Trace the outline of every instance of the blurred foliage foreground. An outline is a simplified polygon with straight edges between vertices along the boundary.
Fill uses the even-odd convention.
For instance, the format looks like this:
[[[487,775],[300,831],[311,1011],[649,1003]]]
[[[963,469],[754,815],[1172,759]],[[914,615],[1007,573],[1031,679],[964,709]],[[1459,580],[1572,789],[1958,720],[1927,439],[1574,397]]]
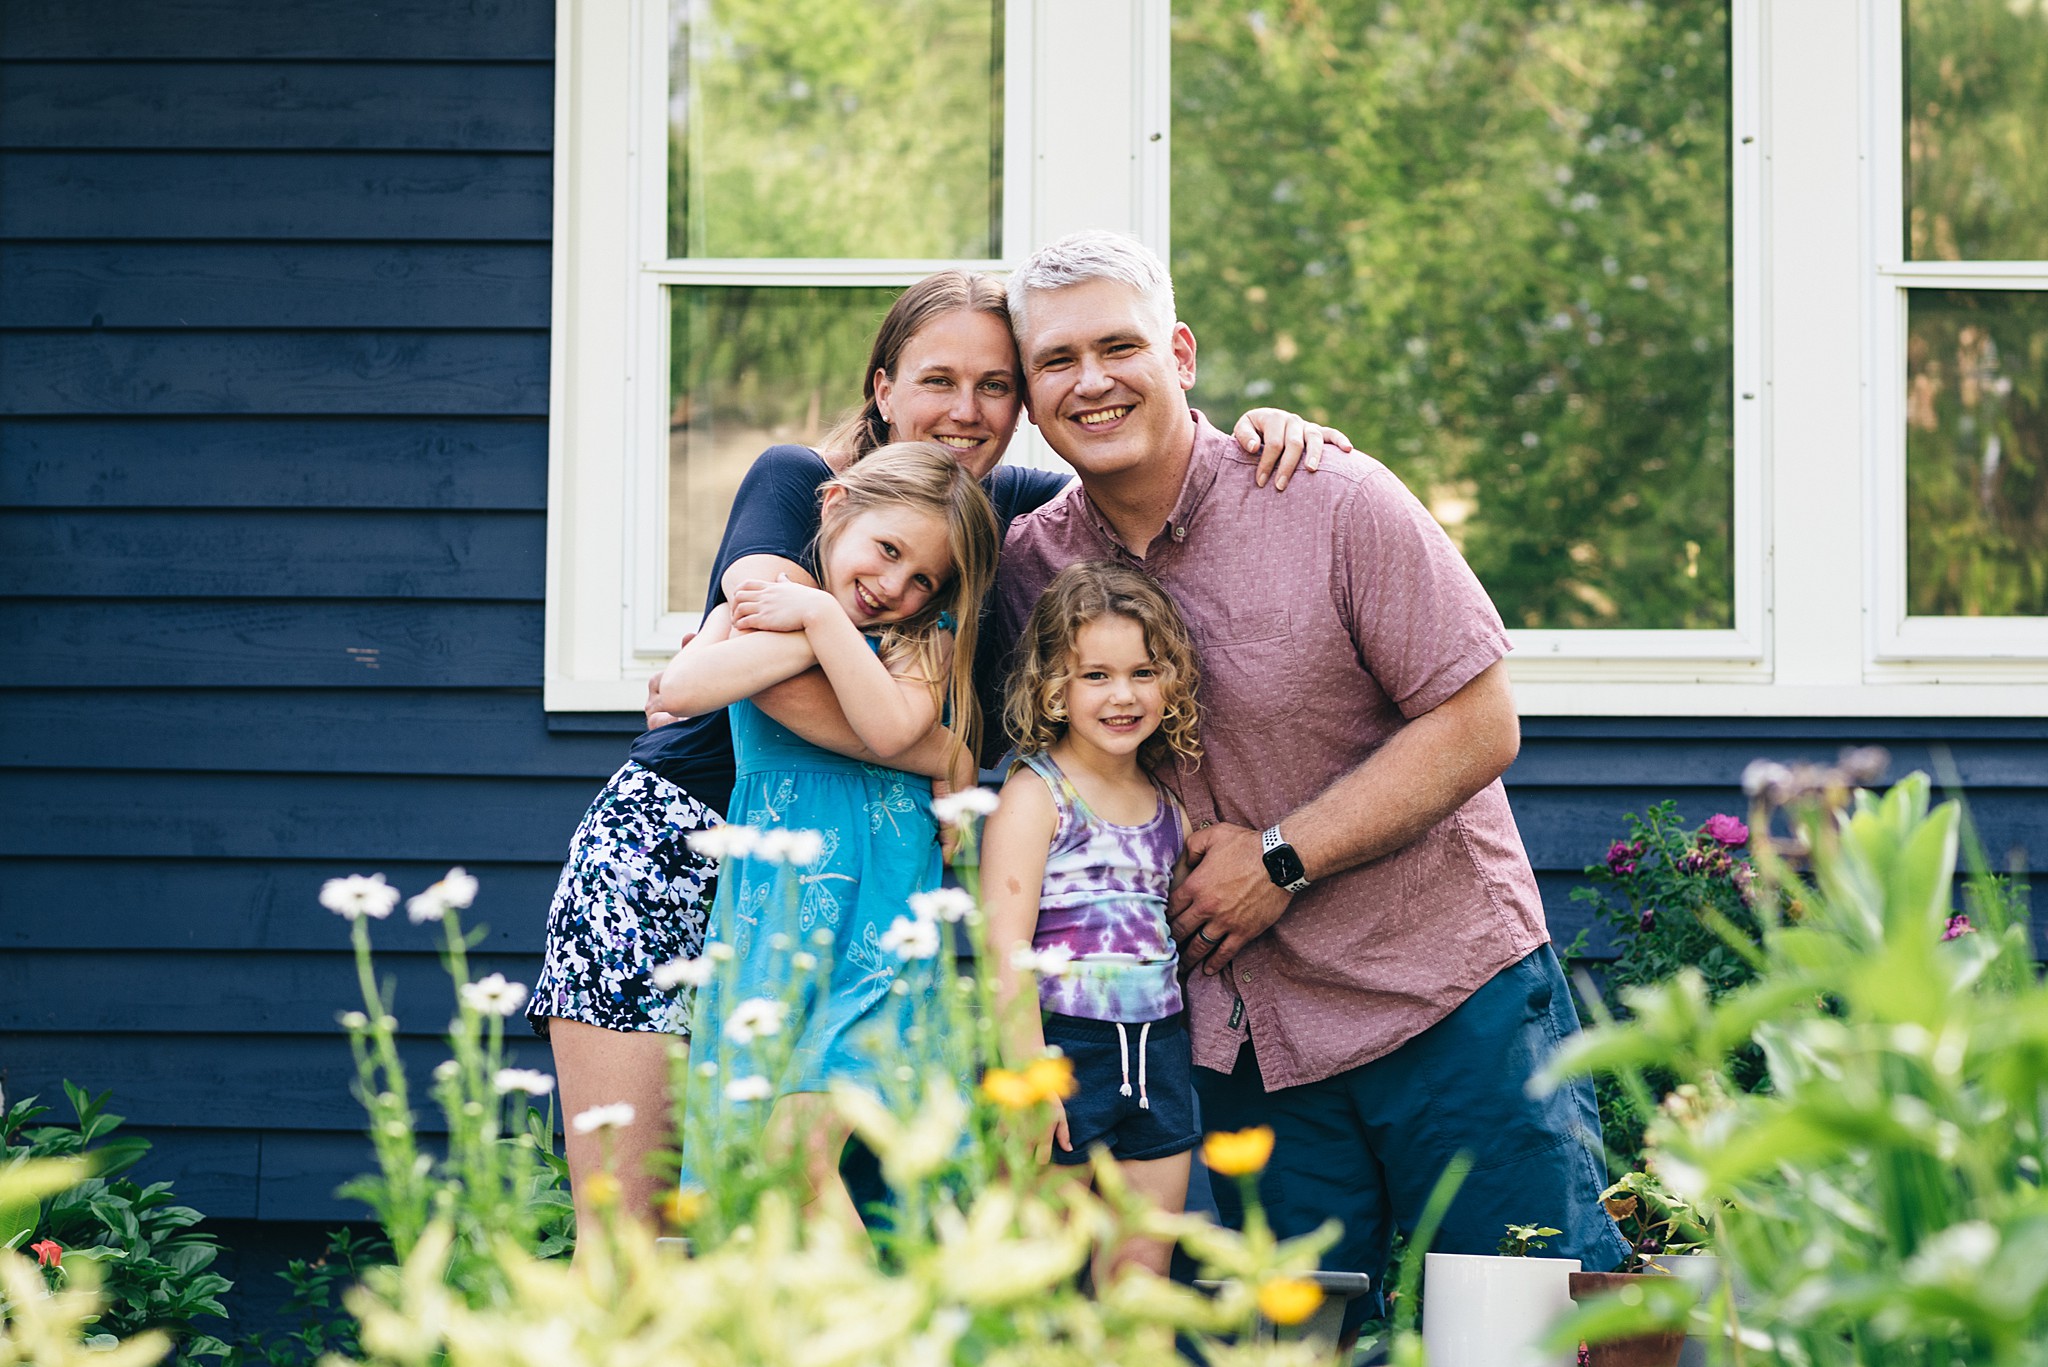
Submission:
[[[1695,967],[1624,992],[1630,1018],[1596,1025],[1559,1055],[1554,1076],[1593,1072],[1641,1090],[1654,1176],[1711,1221],[1727,1284],[1695,1300],[1687,1278],[1653,1278],[1650,1293],[1583,1308],[1559,1333],[1599,1339],[1659,1319],[1710,1331],[1719,1360],[1821,1367],[2048,1363],[2048,1003],[2020,919],[1952,935],[1951,894],[1964,829],[1958,804],[1932,805],[1927,778],[1913,774],[1882,796],[1852,791],[1845,775],[1812,769],[1769,783],[1749,824],[1767,833],[1777,806],[1810,852],[1807,872],[1789,869],[1777,843],[1755,839],[1758,937],[1729,933],[1755,977],[1715,998]],[[671,1213],[699,1239],[695,1258],[658,1251],[622,1221],[585,1232],[577,1260],[553,1258],[555,1205],[531,1206],[545,1138],[514,1113],[527,1099],[492,1076],[497,1004],[488,992],[466,992],[452,1060],[435,1078],[442,1105],[467,1118],[445,1163],[426,1161],[403,1137],[411,1114],[376,1066],[388,1003],[370,981],[371,1016],[348,1022],[366,1046],[363,1079],[391,1165],[365,1185],[396,1220],[397,1265],[371,1270],[346,1301],[361,1323],[361,1360],[382,1367],[602,1363],[1178,1364],[1177,1336],[1218,1364],[1327,1362],[1327,1348],[1251,1336],[1255,1313],[1287,1319],[1313,1303],[1305,1278],[1327,1235],[1282,1245],[1256,1222],[1242,1235],[1149,1210],[1100,1167],[1095,1193],[1049,1175],[1032,1157],[1043,1098],[1026,1088],[965,1090],[935,1074],[892,1106],[841,1098],[897,1191],[896,1223],[876,1249],[798,1211],[795,1183],[722,1162],[706,1173],[740,1193],[685,1189]],[[92,1312],[91,1276],[52,1292],[27,1258],[0,1254],[0,1363],[147,1365],[166,1343],[146,1334],[115,1350],[80,1347]],[[1137,1274],[1091,1296],[1078,1285],[1093,1248],[1137,1230],[1179,1239],[1229,1289],[1214,1297]],[[1752,1043],[1768,1059],[1770,1088],[1746,1093],[1729,1071]],[[26,1167],[0,1174],[0,1184],[66,1186],[78,1174]],[[972,980],[955,979],[961,1031],[980,1037]],[[1649,1069],[1678,1080],[1660,1104],[1641,1085]],[[1407,1335],[1393,1345],[1397,1362],[1417,1362],[1420,1347]],[[449,917],[452,967],[464,940]]]

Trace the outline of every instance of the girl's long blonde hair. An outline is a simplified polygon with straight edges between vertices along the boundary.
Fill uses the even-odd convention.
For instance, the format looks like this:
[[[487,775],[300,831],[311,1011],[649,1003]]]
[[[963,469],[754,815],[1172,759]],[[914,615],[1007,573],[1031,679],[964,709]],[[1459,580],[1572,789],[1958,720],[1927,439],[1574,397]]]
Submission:
[[[895,443],[874,449],[820,488],[844,492],[822,510],[814,562],[822,575],[835,539],[856,516],[876,507],[902,505],[935,515],[945,523],[953,575],[917,614],[882,629],[878,653],[891,671],[926,681],[942,716],[949,712],[956,743],[978,754],[982,724],[973,686],[973,664],[982,601],[993,583],[999,546],[995,512],[979,482],[940,444],[922,441]],[[950,620],[954,643],[949,674],[942,645]]]
[[[1086,561],[1069,566],[1053,579],[1034,606],[1016,648],[1016,662],[1006,685],[1004,715],[1007,732],[1021,755],[1038,754],[1050,748],[1067,730],[1066,696],[1072,654],[1082,627],[1113,614],[1140,625],[1148,654],[1160,672],[1163,713],[1160,726],[1139,746],[1138,759],[1142,767],[1155,771],[1175,757],[1196,762],[1201,753],[1196,693],[1201,675],[1190,633],[1176,605],[1157,583],[1142,573],[1112,561]]]

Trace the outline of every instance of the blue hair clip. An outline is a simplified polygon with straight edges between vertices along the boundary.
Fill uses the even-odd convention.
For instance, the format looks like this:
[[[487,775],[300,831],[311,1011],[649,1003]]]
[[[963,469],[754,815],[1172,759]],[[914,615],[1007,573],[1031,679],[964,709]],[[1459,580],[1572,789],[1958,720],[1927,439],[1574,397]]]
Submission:
[[[950,611],[942,610],[938,618],[938,625],[940,629],[947,631],[957,631],[957,620]]]

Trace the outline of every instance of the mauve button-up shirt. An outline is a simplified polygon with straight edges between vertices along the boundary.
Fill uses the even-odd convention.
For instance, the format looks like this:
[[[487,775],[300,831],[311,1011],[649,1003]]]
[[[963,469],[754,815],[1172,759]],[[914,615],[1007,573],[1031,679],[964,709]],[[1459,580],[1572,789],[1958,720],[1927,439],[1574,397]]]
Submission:
[[[1254,460],[1199,415],[1190,468],[1171,516],[1146,548],[1126,548],[1079,484],[1011,526],[1002,555],[994,649],[1013,641],[1035,599],[1058,570],[1080,559],[1119,559],[1147,570],[1181,605],[1200,653],[1203,760],[1173,776],[1192,822],[1226,821],[1261,830],[1286,817],[1359,764],[1408,722],[1442,704],[1511,648],[1497,612],[1450,539],[1395,475],[1371,457],[1325,451],[1320,472],[1297,474],[1283,494],[1254,485]],[[1319,1080],[1381,1057],[1443,1018],[1493,976],[1549,940],[1538,891],[1501,783],[1496,780],[1404,849],[1318,880],[1219,974],[1192,973],[1186,987],[1196,1064],[1228,1072],[1249,1035],[1268,1091]]]

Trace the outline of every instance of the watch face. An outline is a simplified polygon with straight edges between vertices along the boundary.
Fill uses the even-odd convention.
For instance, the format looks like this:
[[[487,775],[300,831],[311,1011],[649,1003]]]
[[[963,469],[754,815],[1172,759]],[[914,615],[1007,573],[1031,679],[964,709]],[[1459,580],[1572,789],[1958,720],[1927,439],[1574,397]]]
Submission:
[[[1271,881],[1284,888],[1302,879],[1305,873],[1303,864],[1291,846],[1282,844],[1264,853],[1263,859]]]

